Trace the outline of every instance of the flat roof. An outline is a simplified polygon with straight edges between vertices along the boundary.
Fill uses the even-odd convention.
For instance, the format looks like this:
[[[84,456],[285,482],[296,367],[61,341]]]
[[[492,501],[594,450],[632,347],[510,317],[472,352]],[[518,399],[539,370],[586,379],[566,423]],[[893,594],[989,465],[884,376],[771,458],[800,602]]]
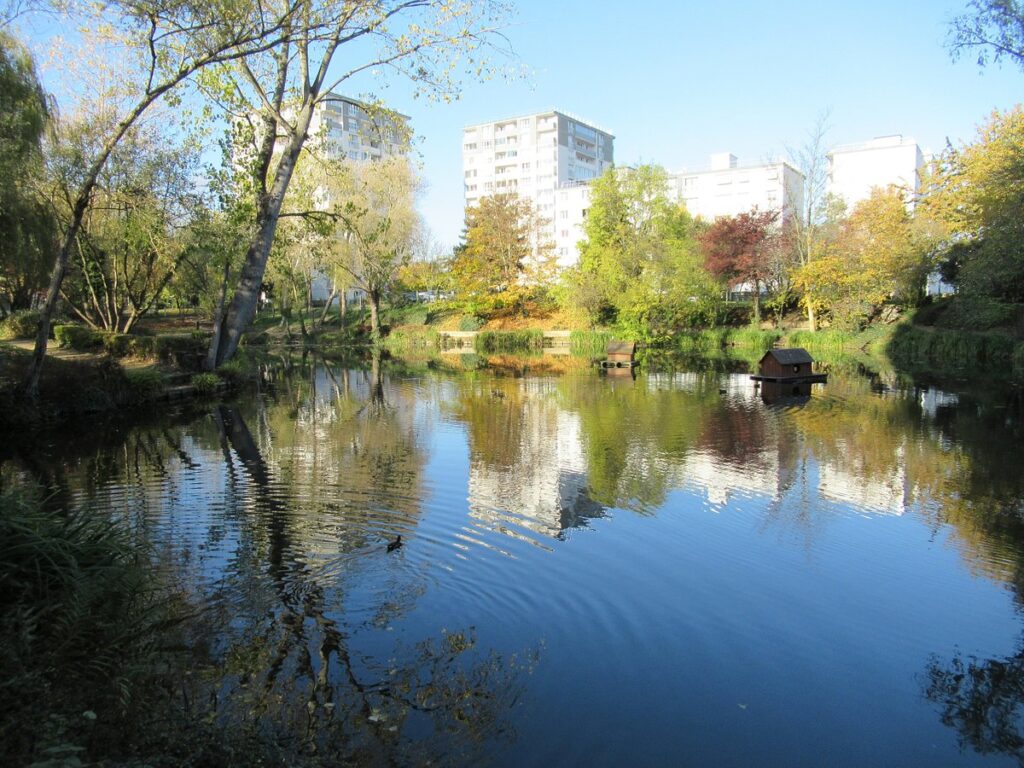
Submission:
[[[558,115],[582,124],[594,129],[614,139],[615,135],[605,128],[594,122],[567,111],[556,109],[550,109],[501,118],[468,125],[464,126],[463,130],[465,131],[498,123],[511,122],[526,118],[538,117],[550,115]]]

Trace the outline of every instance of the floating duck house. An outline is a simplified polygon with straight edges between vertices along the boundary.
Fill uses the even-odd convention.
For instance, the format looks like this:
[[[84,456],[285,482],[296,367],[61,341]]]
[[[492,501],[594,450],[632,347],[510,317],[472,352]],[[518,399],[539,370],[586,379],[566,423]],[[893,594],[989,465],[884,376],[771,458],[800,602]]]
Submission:
[[[636,365],[635,358],[636,342],[626,341],[610,341],[606,347],[606,359],[600,363],[603,368],[631,368]]]
[[[772,382],[805,383],[825,382],[828,374],[816,373],[812,371],[813,358],[804,348],[785,348],[783,349],[773,349],[766,352],[759,362],[759,370],[757,375],[752,375],[751,379],[757,381]]]

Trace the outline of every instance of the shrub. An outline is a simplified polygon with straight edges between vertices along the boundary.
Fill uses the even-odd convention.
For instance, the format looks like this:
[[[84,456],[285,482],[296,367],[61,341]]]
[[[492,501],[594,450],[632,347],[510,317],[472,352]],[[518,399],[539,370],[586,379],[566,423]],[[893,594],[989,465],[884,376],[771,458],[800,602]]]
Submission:
[[[34,337],[37,331],[40,318],[40,312],[33,310],[20,310],[10,315],[0,323],[0,340],[10,340]]]
[[[162,373],[154,369],[146,368],[144,369],[130,369],[125,371],[128,393],[130,398],[135,401],[140,401],[152,399],[162,394],[166,386],[166,380]]]
[[[979,297],[958,296],[948,300],[948,306],[935,321],[936,327],[981,331],[1013,324],[1017,313],[1017,305],[998,302],[989,298]]]
[[[171,362],[183,368],[196,367],[205,354],[207,346],[205,340],[189,334],[156,336],[154,352],[160,360]]]
[[[87,327],[75,324],[54,326],[53,333],[59,347],[83,351],[91,350],[101,346],[104,341],[102,334]]]
[[[197,394],[204,395],[208,395],[216,393],[220,388],[222,380],[216,373],[199,373],[191,377],[191,384],[195,389]]]
[[[216,375],[231,386],[235,386],[244,381],[254,378],[254,372],[251,364],[243,355],[236,355],[233,359],[222,364],[215,371]]]
[[[481,318],[473,315],[467,315],[460,318],[458,325],[458,331],[477,331],[483,326],[484,322]]]
[[[125,357],[129,355],[131,348],[132,337],[128,334],[114,333],[108,332],[102,334],[102,343],[105,350],[110,354],[116,357]]]

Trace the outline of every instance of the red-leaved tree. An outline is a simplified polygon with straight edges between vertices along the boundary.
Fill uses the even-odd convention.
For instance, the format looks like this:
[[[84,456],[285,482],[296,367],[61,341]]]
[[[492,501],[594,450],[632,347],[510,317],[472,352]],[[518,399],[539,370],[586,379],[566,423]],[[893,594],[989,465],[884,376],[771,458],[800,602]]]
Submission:
[[[760,296],[762,288],[770,281],[780,250],[780,236],[776,224],[779,215],[777,211],[760,211],[756,209],[733,216],[717,218],[700,238],[706,269],[730,285],[753,284],[753,314],[755,323],[760,321]]]

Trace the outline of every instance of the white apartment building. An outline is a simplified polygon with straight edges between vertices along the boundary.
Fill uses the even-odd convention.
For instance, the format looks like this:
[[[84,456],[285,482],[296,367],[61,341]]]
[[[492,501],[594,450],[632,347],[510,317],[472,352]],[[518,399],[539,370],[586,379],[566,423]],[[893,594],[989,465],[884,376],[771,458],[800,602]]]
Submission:
[[[465,127],[463,138],[463,162],[465,203],[467,208],[476,205],[482,197],[512,193],[529,200],[545,223],[542,235],[554,243],[559,266],[571,266],[577,259],[576,243],[582,238],[582,225],[589,202],[589,182],[613,165],[613,135],[584,120],[555,110]]]
[[[317,105],[311,119],[309,133],[311,145],[321,144],[329,155],[336,158],[344,158],[354,162],[373,162],[384,158],[405,155],[409,149],[411,134],[408,116],[376,107],[339,94],[331,93]],[[311,297],[314,302],[325,302],[332,293],[332,283],[327,275],[319,274],[312,280]],[[348,289],[346,299],[351,303],[363,300],[364,294],[361,289]]]
[[[681,172],[670,176],[670,191],[678,202],[684,204],[690,214],[709,221],[722,216],[734,216],[756,208],[761,211],[778,210],[783,217],[796,213],[802,208],[804,192],[804,175],[785,161],[747,165],[740,165],[736,156],[730,153],[712,154],[710,169],[696,172]]]
[[[898,135],[877,137],[869,141],[838,146],[828,153],[828,192],[844,200],[849,211],[857,202],[869,198],[872,189],[894,186],[909,192],[908,205],[912,206],[914,198],[920,189],[920,173],[926,159],[915,140]]]
[[[876,188],[884,189],[893,186],[906,192],[906,205],[908,210],[913,210],[920,189],[922,169],[927,159],[915,140],[898,135],[875,138],[869,141],[838,146],[829,152],[828,192],[843,199],[849,212],[857,203],[870,197],[872,190]],[[928,276],[925,291],[927,295],[945,295],[955,292],[954,286],[944,282],[937,271]]]
[[[398,113],[380,109],[348,97],[331,93],[317,106],[311,119],[309,133],[311,142],[323,141],[333,155],[356,161],[371,161],[407,153],[411,136],[408,116]]]

